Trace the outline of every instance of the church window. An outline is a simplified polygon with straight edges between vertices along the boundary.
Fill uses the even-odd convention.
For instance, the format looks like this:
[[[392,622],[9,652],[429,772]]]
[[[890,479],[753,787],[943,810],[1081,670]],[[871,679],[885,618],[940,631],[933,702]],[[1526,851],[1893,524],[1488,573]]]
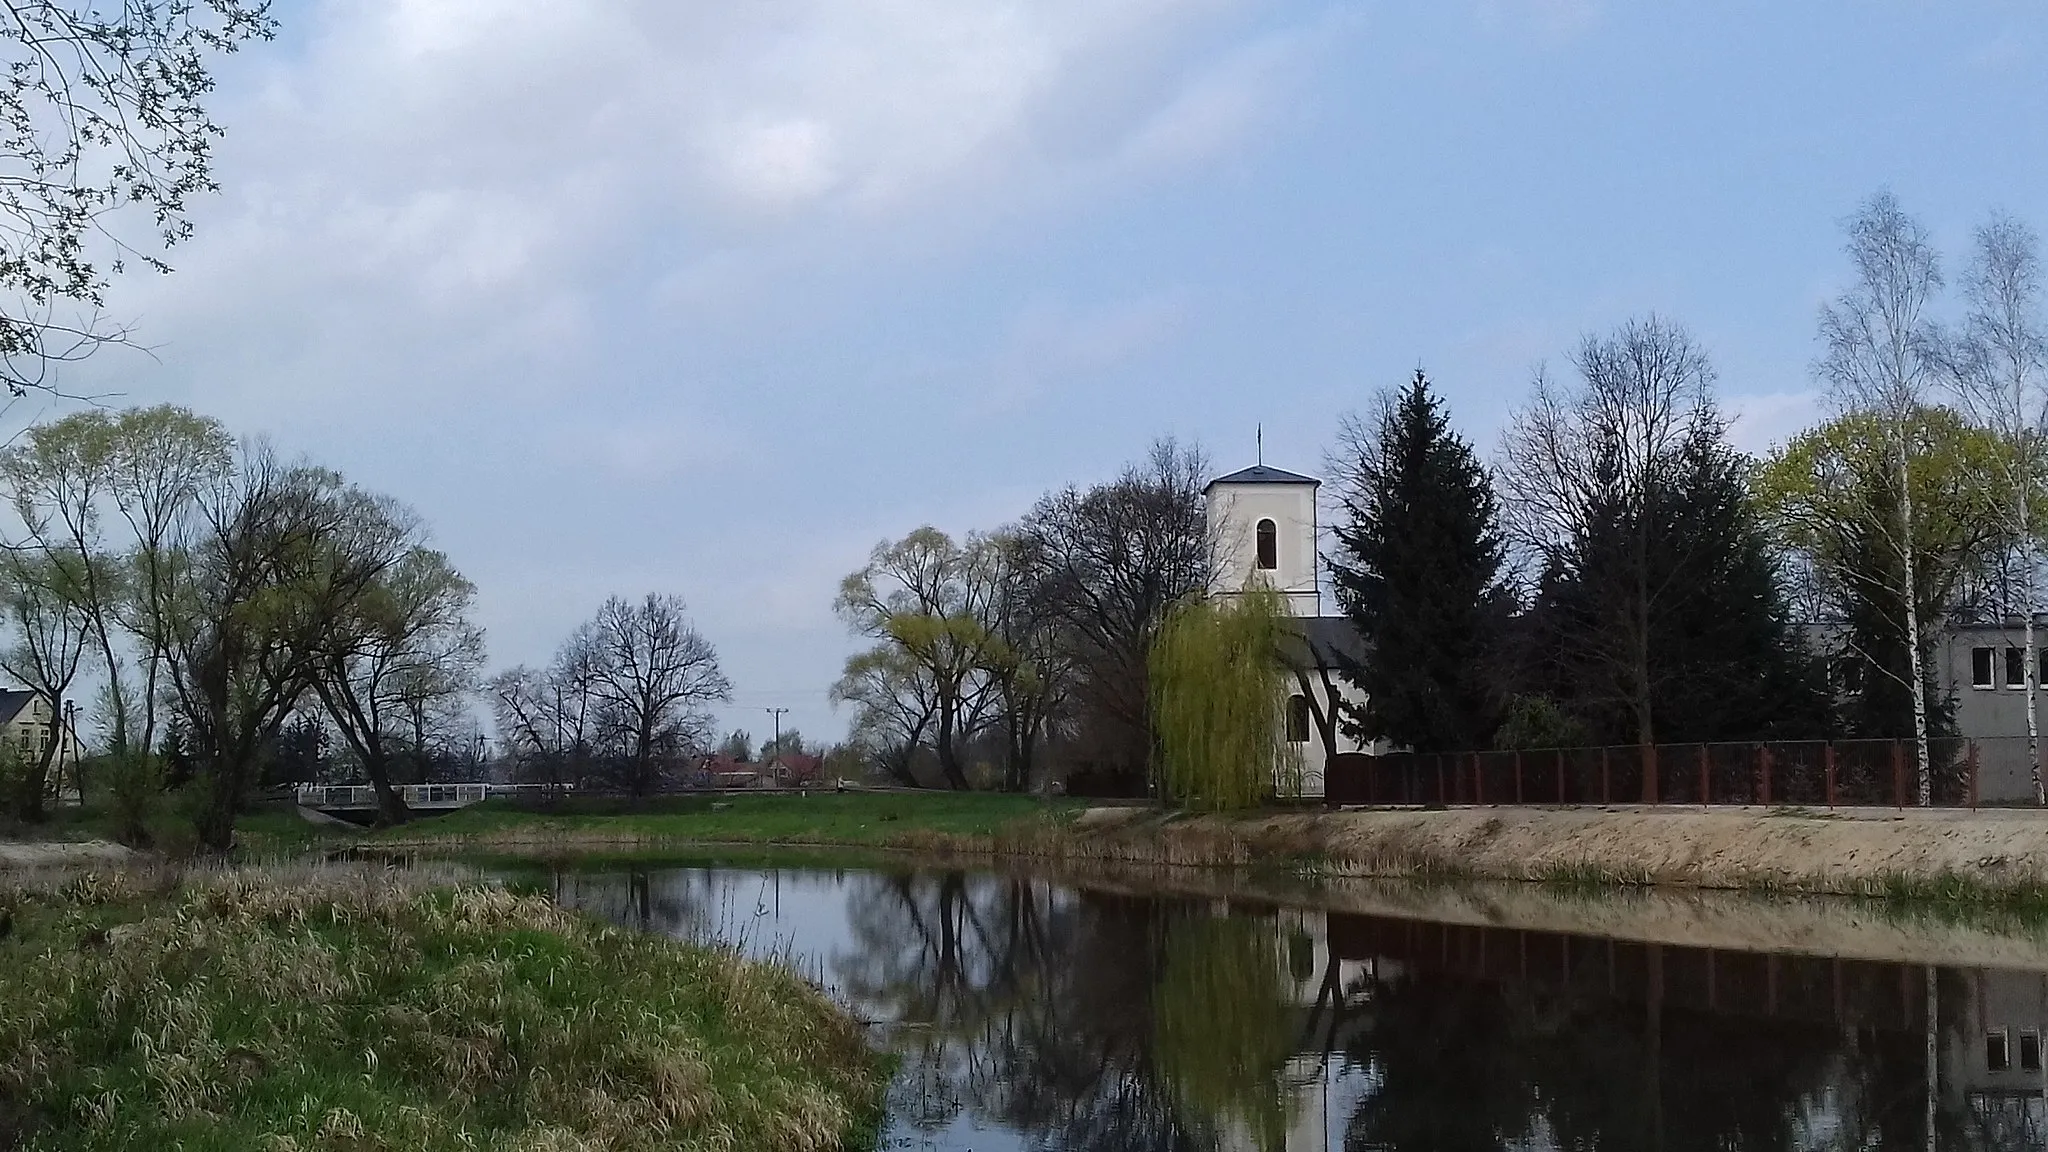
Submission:
[[[1310,738],[1310,711],[1309,702],[1305,695],[1295,694],[1289,697],[1286,718],[1286,736],[1288,741],[1296,743],[1306,743]]]
[[[1277,524],[1271,519],[1261,519],[1256,526],[1257,568],[1264,570],[1273,570],[1277,568]]]

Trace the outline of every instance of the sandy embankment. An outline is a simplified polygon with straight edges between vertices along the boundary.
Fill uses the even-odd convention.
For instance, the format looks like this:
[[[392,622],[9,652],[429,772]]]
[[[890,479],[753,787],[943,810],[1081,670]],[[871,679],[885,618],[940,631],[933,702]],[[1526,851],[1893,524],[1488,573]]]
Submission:
[[[1340,876],[1456,875],[1507,880],[1584,879],[1698,888],[1751,888],[1869,894],[1901,880],[1928,883],[1959,879],[1991,889],[2048,888],[2048,813],[2009,811],[1862,812],[1854,815],[1744,809],[1701,811],[1586,808],[1500,808],[1277,813],[1253,817],[1164,818],[1141,809],[1093,808],[1045,847],[1062,856],[1165,863],[1255,863],[1267,859],[1314,858],[1325,873]]]

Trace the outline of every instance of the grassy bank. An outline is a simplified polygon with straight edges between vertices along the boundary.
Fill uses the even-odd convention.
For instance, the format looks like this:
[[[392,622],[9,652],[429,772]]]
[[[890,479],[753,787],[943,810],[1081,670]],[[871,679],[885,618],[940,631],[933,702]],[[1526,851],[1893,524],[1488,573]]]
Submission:
[[[678,848],[693,845],[827,846],[988,853],[1053,862],[1244,867],[1298,875],[1511,880],[1596,888],[1656,886],[1845,895],[1929,904],[1992,905],[2031,916],[2048,907],[2048,813],[1903,812],[1857,818],[1799,811],[1569,808],[1481,808],[1351,811],[1268,809],[1233,815],[1191,816],[1142,807],[1091,808],[1086,801],[954,793],[805,795],[660,800],[648,811],[608,811],[591,805],[546,815],[490,804],[363,838],[367,844],[546,855]]]
[[[371,1149],[776,1149],[824,1152],[871,1136],[883,1073],[855,1025],[797,977],[732,955],[605,927],[539,899],[478,886],[431,890],[426,879],[371,870],[215,873],[188,880],[89,876],[0,889],[13,929],[0,944],[0,1148]]]
[[[1066,825],[1087,802],[990,793],[825,793],[809,795],[675,796],[638,802],[567,800],[553,810],[531,810],[495,800],[368,836],[366,844],[457,842],[503,843],[560,841],[588,845],[655,843],[794,844],[866,847],[918,847],[942,842],[991,843]]]

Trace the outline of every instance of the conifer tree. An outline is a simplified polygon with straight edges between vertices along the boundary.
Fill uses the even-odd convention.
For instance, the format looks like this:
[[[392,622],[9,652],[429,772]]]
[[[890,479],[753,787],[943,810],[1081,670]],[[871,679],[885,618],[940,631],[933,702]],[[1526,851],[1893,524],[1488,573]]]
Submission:
[[[1366,658],[1345,671],[1367,700],[1363,715],[1347,718],[1355,735],[1366,740],[1385,739],[1423,752],[1487,747],[1498,718],[1487,675],[1508,600],[1501,579],[1503,553],[1492,486],[1470,445],[1450,430],[1446,412],[1420,369],[1380,415],[1376,428],[1353,427],[1346,440],[1351,458],[1340,462],[1345,520],[1337,529],[1331,565],[1338,600],[1364,641]]]

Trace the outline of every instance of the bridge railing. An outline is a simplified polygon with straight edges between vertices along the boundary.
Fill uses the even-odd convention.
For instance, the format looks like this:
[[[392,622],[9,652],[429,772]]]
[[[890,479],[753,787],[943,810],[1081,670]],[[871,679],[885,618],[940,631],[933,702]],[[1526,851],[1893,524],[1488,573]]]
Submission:
[[[486,783],[456,783],[452,784],[409,784],[395,788],[408,808],[459,807],[479,802],[489,797],[494,791],[505,787]],[[375,788],[369,785],[303,785],[297,791],[297,800],[301,806],[314,808],[361,809],[375,808],[377,804]]]

